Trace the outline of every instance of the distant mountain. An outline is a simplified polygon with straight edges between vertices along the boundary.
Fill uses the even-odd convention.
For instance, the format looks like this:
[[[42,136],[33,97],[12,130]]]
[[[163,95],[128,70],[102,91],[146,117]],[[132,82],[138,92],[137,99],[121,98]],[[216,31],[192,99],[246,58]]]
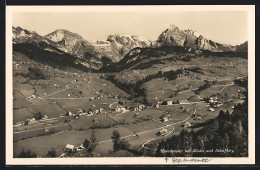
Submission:
[[[248,52],[248,41],[245,41],[245,42],[241,44],[236,46],[236,51],[241,52]]]
[[[145,48],[143,47],[148,47],[151,45],[151,41],[145,39],[145,38],[137,36],[127,35],[126,35],[113,34],[109,35],[106,41],[92,41],[91,43],[95,48],[96,52],[100,53],[103,56],[105,56],[109,58],[113,61],[116,62],[122,59],[130,50],[135,48],[138,47]]]
[[[178,46],[192,48],[196,50],[208,50],[214,52],[220,52],[235,51],[236,47],[234,46],[217,43],[211,40],[209,40],[205,38],[197,32],[190,29],[186,30],[182,30],[178,28],[178,27],[174,25],[170,25],[170,27],[168,28],[160,34],[158,38],[153,44],[154,47],[165,46]]]
[[[83,39],[83,37],[78,34],[70,32],[70,31],[62,29],[59,29],[55,31],[43,37],[45,37],[45,38],[57,43],[58,43],[60,49],[65,52],[80,58],[82,59],[84,57],[84,53],[86,52],[94,54],[94,48],[87,40]]]

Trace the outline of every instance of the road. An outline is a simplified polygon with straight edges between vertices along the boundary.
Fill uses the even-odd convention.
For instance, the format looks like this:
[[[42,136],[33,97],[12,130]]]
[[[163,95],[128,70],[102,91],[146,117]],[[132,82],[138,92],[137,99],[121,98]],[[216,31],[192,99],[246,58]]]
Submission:
[[[12,133],[17,134],[27,132],[39,130],[43,130],[53,128],[68,125],[65,123],[59,123],[54,126],[47,126],[43,128],[39,128],[35,129],[26,130],[14,132]]]
[[[225,89],[224,88],[226,88],[226,87],[234,85],[234,83],[231,83],[226,85],[221,85],[209,86],[211,87],[215,88],[213,87],[219,87],[223,86],[225,87],[219,92],[223,92],[221,91]],[[192,89],[178,92],[180,93],[180,94],[188,92],[197,90],[199,88],[194,88],[196,89]]]
[[[122,139],[135,136],[137,135],[135,134],[139,135],[145,133],[146,133],[154,131],[167,127],[172,126],[176,124],[178,124],[187,120],[191,117],[189,116],[183,120],[179,121],[180,122],[176,122],[172,124],[170,124],[165,126],[165,125],[161,127],[157,128],[144,131],[140,132],[130,135],[129,135],[119,138]],[[105,141],[101,141],[98,143],[112,142],[112,140],[103,140]]]

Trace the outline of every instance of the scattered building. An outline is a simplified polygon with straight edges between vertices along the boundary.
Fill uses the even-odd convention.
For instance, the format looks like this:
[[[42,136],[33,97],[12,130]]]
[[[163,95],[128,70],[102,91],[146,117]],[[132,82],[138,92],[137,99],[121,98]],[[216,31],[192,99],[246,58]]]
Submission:
[[[162,121],[165,122],[169,121],[168,116],[167,118],[166,116],[162,118]]]
[[[125,107],[119,106],[118,108],[118,105],[115,109],[116,112],[126,112],[127,111]]]
[[[157,102],[155,106],[157,108],[159,108],[160,106]]]
[[[181,125],[184,127],[190,127],[191,125],[191,123],[189,122],[185,122],[185,123]]]
[[[159,136],[163,136],[167,134],[168,132],[168,130],[167,129],[163,129],[157,132],[158,137]]]
[[[188,104],[188,101],[186,100],[178,100],[178,104]]]
[[[76,149],[77,148],[73,145],[69,144],[68,143],[65,147],[66,150],[74,152]]]
[[[167,105],[172,105],[173,103],[173,101],[167,101]]]
[[[70,111],[68,111],[67,115],[69,116],[73,116],[73,113]]]
[[[216,110],[213,108],[210,108],[207,110],[212,112]]]

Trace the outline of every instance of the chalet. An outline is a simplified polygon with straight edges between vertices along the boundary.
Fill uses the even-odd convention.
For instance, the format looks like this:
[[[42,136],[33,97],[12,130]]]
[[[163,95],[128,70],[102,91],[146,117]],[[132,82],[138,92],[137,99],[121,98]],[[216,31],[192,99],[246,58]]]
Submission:
[[[173,103],[173,101],[167,101],[167,105],[172,105]]]
[[[76,149],[76,147],[74,145],[68,144],[65,146],[65,149],[68,151],[72,151],[73,153]]]
[[[178,100],[178,104],[188,104],[188,101],[186,100]]]
[[[213,103],[211,103],[211,107],[212,106],[216,108],[222,105],[222,102],[216,101]]]
[[[121,108],[120,107],[116,107],[115,110],[116,112],[120,112],[121,110]]]
[[[191,123],[190,122],[186,122],[181,125],[184,127],[190,127],[191,125]]]
[[[157,108],[161,107],[160,106],[158,103],[154,106]]]
[[[216,110],[213,108],[210,108],[207,110],[212,112]]]
[[[167,134],[168,133],[167,129],[163,129],[157,132],[158,137],[159,136],[163,136]]]
[[[42,119],[44,120],[48,119],[48,116],[44,114]]]
[[[134,111],[140,111],[139,107],[134,107]]]
[[[82,109],[78,109],[78,113],[77,111],[78,114],[83,113],[83,110]]]
[[[213,103],[214,101],[213,97],[210,97],[209,99],[209,103]]]
[[[165,122],[169,121],[168,117],[164,117],[163,116],[162,121]]]

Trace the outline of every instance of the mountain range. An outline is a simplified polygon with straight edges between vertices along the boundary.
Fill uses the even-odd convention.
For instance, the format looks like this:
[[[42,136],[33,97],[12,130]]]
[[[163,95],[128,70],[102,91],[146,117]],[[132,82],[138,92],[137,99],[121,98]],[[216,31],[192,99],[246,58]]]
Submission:
[[[46,51],[60,55],[66,54],[71,57],[74,62],[88,68],[98,70],[104,65],[104,61],[108,62],[120,62],[132,49],[139,48],[145,48],[176,47],[183,47],[188,49],[192,49],[196,51],[206,50],[214,52],[231,52],[229,51],[247,52],[247,41],[239,45],[234,46],[230,45],[222,44],[207,39],[197,32],[190,29],[186,30],[180,30],[176,25],[171,25],[159,35],[157,40],[151,41],[139,36],[113,34],[109,35],[106,40],[89,41],[84,39],[81,35],[63,29],[59,29],[49,34],[42,36],[33,31],[29,31],[20,27],[12,27],[13,36],[12,37],[14,46],[25,44],[29,44]]]

